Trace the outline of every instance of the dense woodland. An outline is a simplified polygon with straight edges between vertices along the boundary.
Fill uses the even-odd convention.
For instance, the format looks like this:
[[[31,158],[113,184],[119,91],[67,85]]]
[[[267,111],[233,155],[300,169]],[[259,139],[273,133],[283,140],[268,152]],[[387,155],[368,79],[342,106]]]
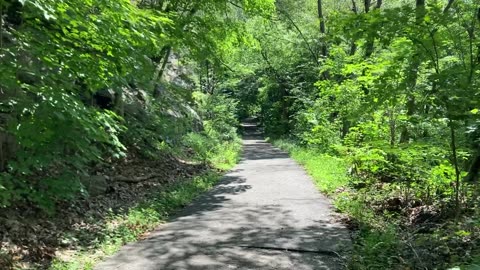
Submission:
[[[285,150],[306,167],[322,191],[329,195],[351,229],[354,246],[345,263],[351,269],[476,269],[480,264],[480,214],[478,208],[480,192],[480,2],[475,0],[201,0],[0,0],[0,242],[0,265],[10,268],[89,269],[94,265],[86,262],[62,263],[58,250],[97,250],[130,241],[162,220],[163,215],[128,210],[133,197],[147,200],[159,182],[150,180],[168,175],[172,182],[231,167],[236,162],[239,151],[238,123],[245,118],[257,119],[270,141]],[[113,216],[127,220],[119,227],[100,226],[101,242],[95,242],[78,231],[92,232],[90,227],[71,231],[73,224],[107,224]],[[155,201],[153,209],[169,212],[165,205],[183,206],[188,199],[163,194],[169,199]],[[84,209],[87,205],[103,209],[92,214]],[[209,185],[197,182],[185,192]],[[65,223],[65,214],[73,218]]]

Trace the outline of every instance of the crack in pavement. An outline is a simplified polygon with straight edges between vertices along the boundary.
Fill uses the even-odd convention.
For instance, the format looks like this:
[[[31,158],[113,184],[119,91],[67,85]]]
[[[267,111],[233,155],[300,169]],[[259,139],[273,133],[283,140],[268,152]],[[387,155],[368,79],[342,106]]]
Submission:
[[[334,213],[330,201],[319,192],[304,169],[283,152],[268,143],[250,125],[244,137],[242,159],[236,168],[227,173],[219,183],[210,191],[200,196],[145,239],[125,246],[116,254],[98,265],[95,270],[200,270],[211,269],[216,270],[231,269],[320,270],[327,269],[332,270],[345,269],[344,261],[341,255],[352,246],[348,231],[345,226],[334,219]]]
[[[340,258],[342,258],[342,256],[338,253],[334,251],[330,250],[307,250],[303,249],[285,248],[274,247],[264,246],[238,246],[240,247],[250,249],[255,249],[272,250],[301,253],[312,253],[324,255],[328,256],[332,256]]]

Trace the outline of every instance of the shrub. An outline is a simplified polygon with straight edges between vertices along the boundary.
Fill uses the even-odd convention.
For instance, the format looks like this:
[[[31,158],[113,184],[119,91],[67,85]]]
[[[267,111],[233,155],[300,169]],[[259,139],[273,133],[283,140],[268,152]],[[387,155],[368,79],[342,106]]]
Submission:
[[[9,162],[8,173],[4,173],[0,185],[5,190],[2,195],[1,206],[7,206],[16,200],[25,199],[33,202],[45,209],[51,209],[56,200],[72,198],[82,187],[78,180],[79,175],[86,173],[86,169],[92,164],[100,162],[106,153],[116,158],[124,155],[125,148],[117,136],[124,130],[122,119],[113,112],[106,110],[102,111],[84,106],[78,99],[67,93],[45,89],[45,91],[37,94],[38,102],[31,100],[17,104],[16,110],[20,112],[18,118],[12,120],[9,124],[9,130],[16,138],[18,145],[15,159]]]

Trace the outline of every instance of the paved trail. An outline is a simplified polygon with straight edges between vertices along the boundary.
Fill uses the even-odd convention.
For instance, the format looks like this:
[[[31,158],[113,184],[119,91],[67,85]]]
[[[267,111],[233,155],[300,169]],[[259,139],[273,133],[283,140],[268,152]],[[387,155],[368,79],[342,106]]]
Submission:
[[[350,243],[347,230],[333,219],[330,202],[319,193],[303,169],[289,158],[287,154],[266,143],[260,136],[251,133],[244,138],[244,150],[243,159],[237,167],[225,176],[218,186],[209,192],[201,196],[177,215],[167,224],[161,227],[146,239],[123,247],[119,253],[97,266],[96,270],[141,270],[186,269],[190,270],[219,269],[283,269],[287,270],[328,269],[343,269],[342,262],[335,253],[341,253]]]

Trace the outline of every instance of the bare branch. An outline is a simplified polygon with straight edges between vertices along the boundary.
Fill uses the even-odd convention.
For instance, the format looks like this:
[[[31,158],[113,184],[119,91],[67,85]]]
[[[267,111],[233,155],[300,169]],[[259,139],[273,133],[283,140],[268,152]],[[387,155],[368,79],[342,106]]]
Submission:
[[[318,64],[318,57],[316,53],[314,52],[307,39],[301,30],[288,13],[288,12],[284,10],[280,10],[278,11],[285,15],[286,18],[288,19],[304,41],[306,45],[307,48],[312,56],[313,60]]]
[[[449,0],[446,6],[443,11],[443,13],[444,13],[448,12],[451,7],[455,1],[456,0]]]

